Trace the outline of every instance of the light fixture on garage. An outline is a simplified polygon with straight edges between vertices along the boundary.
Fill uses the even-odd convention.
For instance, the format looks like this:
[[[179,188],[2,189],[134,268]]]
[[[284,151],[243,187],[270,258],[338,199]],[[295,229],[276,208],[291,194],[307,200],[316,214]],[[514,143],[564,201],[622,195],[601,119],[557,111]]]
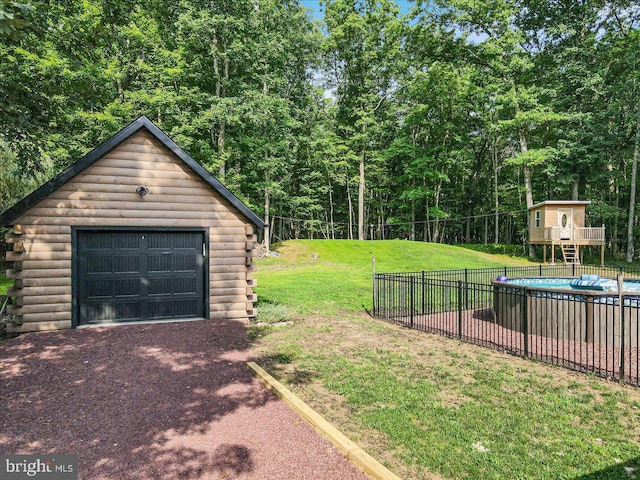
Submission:
[[[141,198],[145,196],[148,192],[149,194],[149,188],[144,186],[139,186],[138,188],[137,186],[136,192]]]

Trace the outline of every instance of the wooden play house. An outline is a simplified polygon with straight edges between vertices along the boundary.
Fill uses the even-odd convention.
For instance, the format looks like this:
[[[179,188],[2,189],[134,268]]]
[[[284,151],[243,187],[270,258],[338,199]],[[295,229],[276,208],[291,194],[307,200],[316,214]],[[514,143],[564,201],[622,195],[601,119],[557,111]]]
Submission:
[[[547,263],[547,247],[551,246],[551,264],[555,263],[556,257],[556,247],[560,247],[564,262],[570,264],[580,264],[585,247],[593,245],[601,247],[601,263],[604,264],[605,227],[585,227],[585,210],[590,201],[543,201],[532,206],[529,210],[529,243],[543,245],[544,249],[543,259]]]

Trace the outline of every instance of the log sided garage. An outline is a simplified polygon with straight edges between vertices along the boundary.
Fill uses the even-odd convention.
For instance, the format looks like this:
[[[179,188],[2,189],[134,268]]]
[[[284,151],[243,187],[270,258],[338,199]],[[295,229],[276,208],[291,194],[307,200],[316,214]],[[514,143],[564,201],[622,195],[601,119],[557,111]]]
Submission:
[[[1,215],[0,224],[13,229],[6,239],[11,248],[5,256],[10,265],[6,275],[14,282],[7,295],[14,299],[8,310],[15,320],[7,329],[16,332],[71,328],[88,324],[191,318],[244,319],[255,316],[252,269],[254,230],[265,227],[262,220],[149,120],[142,116]]]

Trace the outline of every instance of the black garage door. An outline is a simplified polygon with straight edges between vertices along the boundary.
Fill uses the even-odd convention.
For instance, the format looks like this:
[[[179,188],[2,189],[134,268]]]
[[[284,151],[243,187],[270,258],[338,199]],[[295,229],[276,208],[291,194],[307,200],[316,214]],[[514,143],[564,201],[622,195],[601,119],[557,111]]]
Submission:
[[[203,317],[205,312],[204,283],[204,232],[166,231],[87,231],[79,230],[76,239],[76,264],[77,324],[89,324],[118,321],[134,321],[179,318]]]

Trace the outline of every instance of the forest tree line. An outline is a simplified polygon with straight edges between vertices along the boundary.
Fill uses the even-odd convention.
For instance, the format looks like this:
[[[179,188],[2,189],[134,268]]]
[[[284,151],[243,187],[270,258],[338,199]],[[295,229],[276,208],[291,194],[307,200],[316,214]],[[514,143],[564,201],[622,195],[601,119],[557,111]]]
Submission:
[[[631,261],[638,243],[637,171],[640,143],[640,6],[632,0],[417,0],[406,14],[391,0],[324,0],[322,21],[314,19],[297,0],[90,0],[76,1],[0,0],[0,209],[5,210],[25,194],[64,169],[140,115],[145,114],[184,149],[267,221],[272,242],[289,238],[405,238],[435,242],[526,243],[526,208],[541,200],[591,199],[587,223],[606,226],[609,253]]]

